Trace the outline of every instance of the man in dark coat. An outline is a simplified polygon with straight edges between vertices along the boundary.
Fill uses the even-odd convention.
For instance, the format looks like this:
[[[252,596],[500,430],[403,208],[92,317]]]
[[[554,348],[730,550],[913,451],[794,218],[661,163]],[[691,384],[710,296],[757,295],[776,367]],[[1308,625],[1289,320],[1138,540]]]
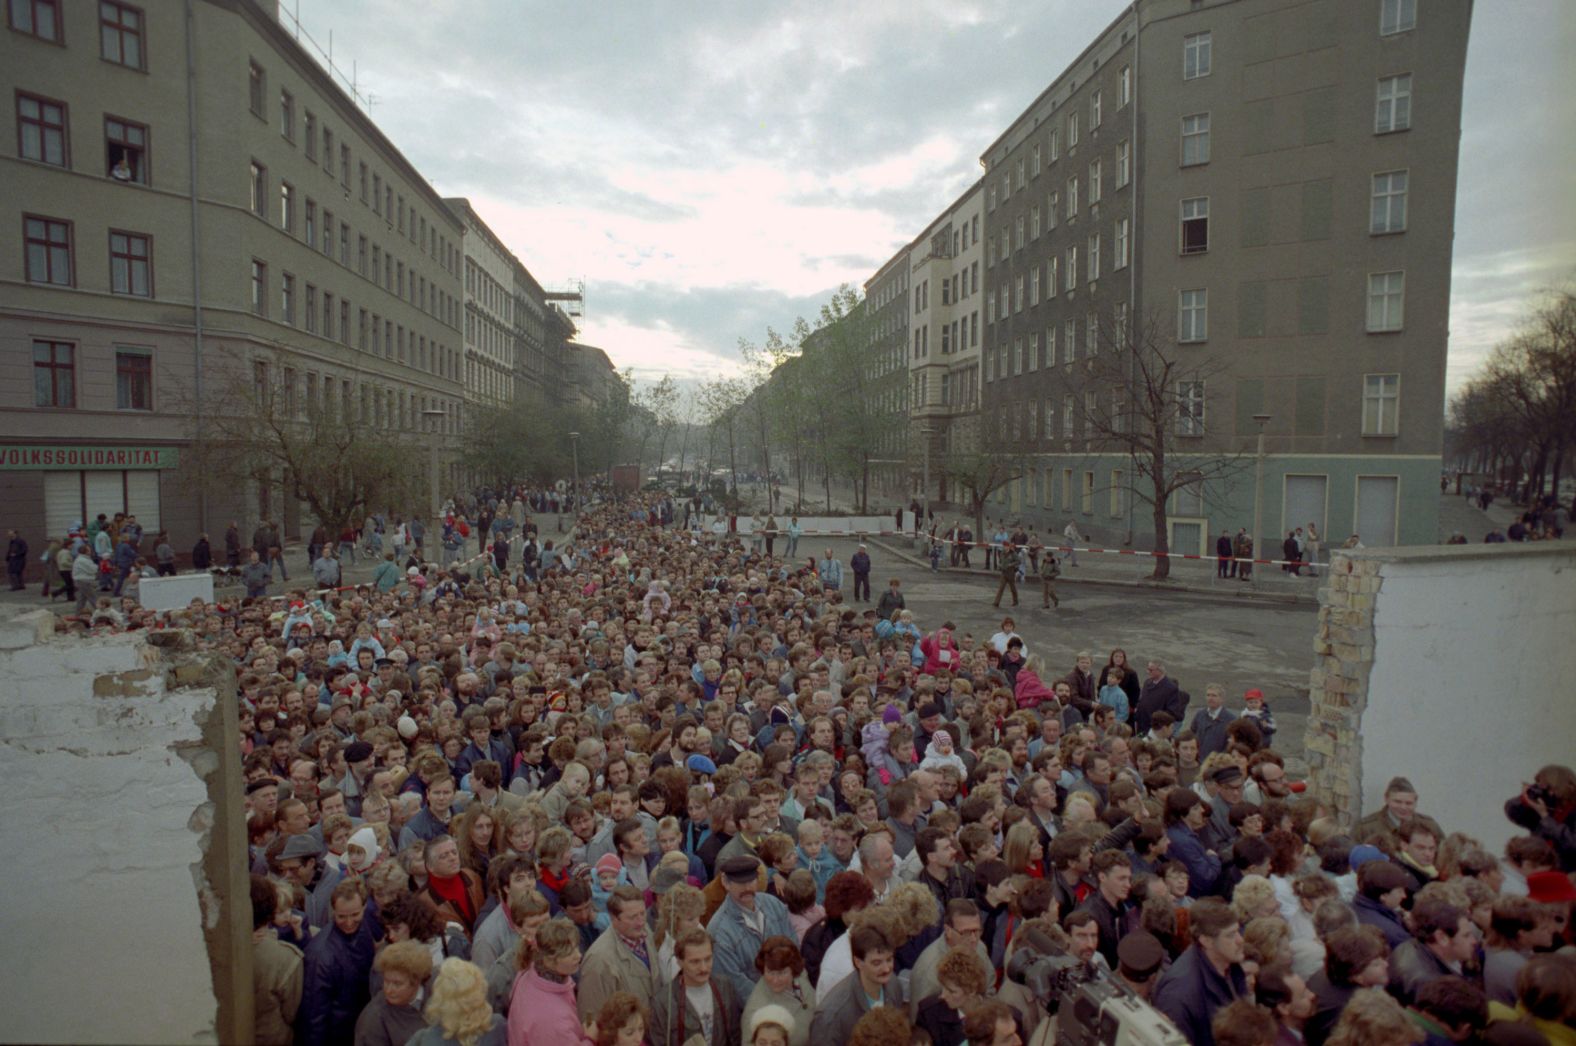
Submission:
[[[370,998],[369,979],[377,944],[371,923],[364,919],[366,904],[364,889],[358,881],[344,881],[332,893],[333,925],[312,938],[304,952],[303,1002],[296,1022],[299,1041],[305,1046],[348,1042],[353,1039],[356,1020]]]
[[[1178,684],[1166,674],[1163,663],[1157,660],[1150,660],[1147,666],[1147,677],[1142,685],[1138,702],[1134,714],[1134,727],[1136,735],[1141,737],[1150,731],[1150,718],[1155,711],[1164,710],[1178,723],[1184,722],[1187,701],[1182,695]]]
[[[226,532],[225,537],[226,562],[229,567],[237,569],[240,565],[241,541],[237,522],[232,521]]]
[[[1223,531],[1217,541],[1216,549],[1218,559],[1217,576],[1221,578],[1234,577],[1236,573],[1236,564],[1234,556],[1234,547],[1229,531]]]
[[[28,552],[28,544],[14,528],[9,533],[8,549],[6,559],[8,573],[10,577],[12,591],[25,589],[23,577],[25,571]]]
[[[1190,910],[1190,922],[1195,941],[1162,976],[1155,988],[1154,1005],[1169,1018],[1193,1046],[1215,1046],[1211,1023],[1216,1012],[1236,999],[1248,996],[1246,980],[1241,966],[1244,956],[1244,941],[1235,915],[1225,903],[1212,897],[1196,902]]]
[[[202,533],[193,548],[191,556],[193,569],[200,572],[209,570],[212,565],[212,551],[207,533]]]
[[[869,602],[871,597],[871,592],[869,579],[871,570],[871,560],[865,545],[861,544],[856,552],[851,558],[850,564],[854,578],[854,600]]]

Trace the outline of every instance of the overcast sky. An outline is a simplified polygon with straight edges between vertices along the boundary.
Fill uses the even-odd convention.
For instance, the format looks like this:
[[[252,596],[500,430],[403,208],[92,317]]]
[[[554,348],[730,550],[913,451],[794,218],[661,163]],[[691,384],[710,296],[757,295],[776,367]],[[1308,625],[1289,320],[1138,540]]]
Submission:
[[[978,176],[978,155],[1125,5],[1119,0],[869,0],[858,4],[621,0],[587,4],[454,0],[281,0],[322,44],[333,29],[336,63],[347,70],[353,58],[376,122],[444,196],[464,196],[545,287],[586,280],[582,338],[647,380],[663,373],[700,380],[738,365],[737,342],[812,314],[841,282],[859,286]],[[1529,293],[1576,270],[1576,3],[1571,0],[1477,0],[1466,71],[1451,322],[1449,385],[1462,382],[1521,313]]]

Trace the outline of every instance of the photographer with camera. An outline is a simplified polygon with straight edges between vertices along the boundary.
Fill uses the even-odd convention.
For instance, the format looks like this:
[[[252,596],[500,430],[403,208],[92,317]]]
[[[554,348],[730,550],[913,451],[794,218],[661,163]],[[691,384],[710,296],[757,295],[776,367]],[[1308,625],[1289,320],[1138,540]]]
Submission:
[[[1576,773],[1568,767],[1552,764],[1538,770],[1532,783],[1527,785],[1521,794],[1505,803],[1505,813],[1509,820],[1546,841],[1557,853],[1560,871],[1569,873],[1576,870]]]

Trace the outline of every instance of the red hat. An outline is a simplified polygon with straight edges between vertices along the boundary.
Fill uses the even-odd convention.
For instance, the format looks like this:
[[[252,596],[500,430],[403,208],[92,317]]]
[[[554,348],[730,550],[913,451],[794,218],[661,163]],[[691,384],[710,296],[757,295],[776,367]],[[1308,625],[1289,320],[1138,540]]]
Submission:
[[[1244,695],[1245,698],[1257,698],[1262,700],[1264,698],[1264,694],[1262,690],[1257,688],[1251,688],[1246,691]]]
[[[1534,902],[1547,904],[1554,903],[1568,903],[1576,901],[1576,886],[1566,874],[1558,871],[1549,870],[1533,873],[1527,876],[1528,898]]]

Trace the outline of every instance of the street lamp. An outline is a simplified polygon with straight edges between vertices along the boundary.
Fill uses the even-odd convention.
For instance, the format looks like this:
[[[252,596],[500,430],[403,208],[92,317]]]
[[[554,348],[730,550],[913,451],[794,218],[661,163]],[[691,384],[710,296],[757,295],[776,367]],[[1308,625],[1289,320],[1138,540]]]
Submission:
[[[1272,416],[1268,414],[1255,414],[1251,417],[1258,427],[1255,472],[1254,513],[1253,531],[1254,549],[1253,558],[1261,557],[1264,546],[1262,533],[1264,467],[1265,461],[1265,428]]]
[[[579,433],[571,431],[568,435],[571,441],[573,476],[573,492],[575,515],[577,521],[580,507],[580,497],[578,471],[578,454],[577,450]]]
[[[422,417],[428,420],[428,432],[433,437],[429,441],[429,490],[432,518],[437,519],[441,513],[438,457],[439,453],[439,441],[437,436],[440,431],[441,419],[446,418],[446,412],[440,409],[430,408],[421,411]]]

